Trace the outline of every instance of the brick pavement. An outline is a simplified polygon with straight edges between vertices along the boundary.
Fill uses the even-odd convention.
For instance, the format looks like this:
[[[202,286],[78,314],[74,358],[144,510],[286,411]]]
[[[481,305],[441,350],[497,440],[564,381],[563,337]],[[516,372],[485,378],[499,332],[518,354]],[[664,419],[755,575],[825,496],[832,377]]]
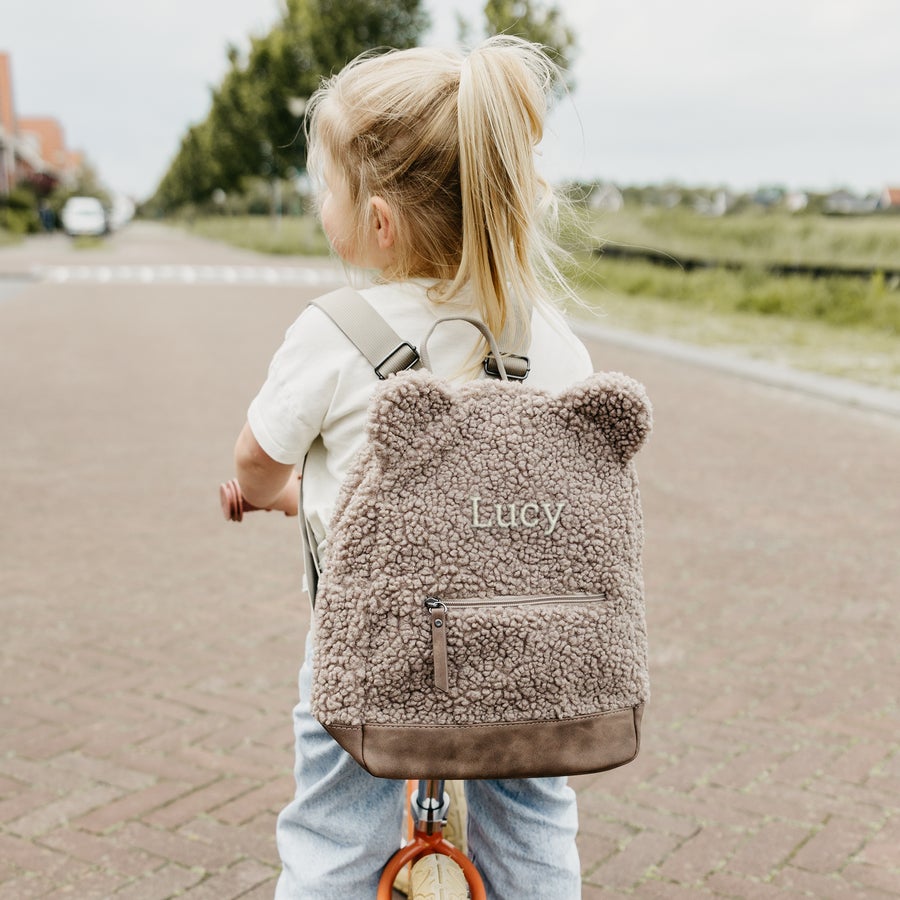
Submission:
[[[587,899],[631,892],[640,897],[900,897],[900,721],[897,686],[900,682],[900,559],[896,553],[900,528],[900,422],[638,353],[595,346],[598,365],[624,368],[644,380],[656,402],[656,430],[640,463],[647,522],[647,590],[654,697],[646,719],[646,740],[641,758],[630,768],[581,780],[582,830],[601,839],[591,858],[585,855]]]
[[[303,295],[295,288],[31,285],[0,302],[0,400],[6,421],[0,433],[4,519],[0,529],[0,898],[270,898],[277,870],[272,834],[275,814],[291,792],[289,713],[306,614],[295,588],[298,562],[293,519],[261,514],[238,527],[221,522],[214,487],[230,473],[230,445],[271,352]],[[900,658],[897,460],[900,456],[899,423],[630,350],[593,343],[598,366],[624,369],[645,380],[656,405],[657,430],[640,463],[647,522],[647,585],[654,690],[640,760],[619,771],[574,779],[580,798],[584,897],[900,898]]]

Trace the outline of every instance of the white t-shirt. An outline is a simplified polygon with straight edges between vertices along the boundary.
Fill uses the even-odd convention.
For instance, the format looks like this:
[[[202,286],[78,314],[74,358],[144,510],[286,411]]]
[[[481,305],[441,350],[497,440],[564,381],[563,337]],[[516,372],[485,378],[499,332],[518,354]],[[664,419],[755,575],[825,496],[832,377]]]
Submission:
[[[367,360],[327,316],[316,307],[308,307],[292,325],[270,365],[267,379],[248,409],[248,423],[258,443],[271,458],[282,463],[299,465],[306,456],[303,491],[304,510],[322,555],[327,531],[340,486],[363,443],[368,402],[379,381]],[[591,374],[593,369],[587,350],[557,311],[536,306],[532,316],[532,343],[528,354],[532,368],[526,383],[557,392]],[[421,350],[421,341],[436,320],[453,315],[478,315],[467,295],[448,303],[435,304],[427,298],[428,280],[379,285],[360,291],[399,336]],[[478,331],[467,323],[449,322],[437,328],[427,345],[433,372],[452,379],[459,378],[481,337]]]

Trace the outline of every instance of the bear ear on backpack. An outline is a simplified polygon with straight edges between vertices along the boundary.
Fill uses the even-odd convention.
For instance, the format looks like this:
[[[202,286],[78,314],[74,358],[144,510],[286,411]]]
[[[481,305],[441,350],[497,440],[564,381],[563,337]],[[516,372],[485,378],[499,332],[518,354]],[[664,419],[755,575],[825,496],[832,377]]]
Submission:
[[[368,426],[368,438],[377,456],[387,464],[395,464],[400,462],[413,463],[420,457],[424,463],[428,459],[452,409],[453,399],[448,385],[424,370],[389,377],[375,396],[370,407]]]
[[[618,372],[597,373],[566,391],[560,397],[565,409],[569,410],[596,425],[620,458],[625,462],[629,461],[643,445],[652,428],[652,408],[643,385],[630,377]]]

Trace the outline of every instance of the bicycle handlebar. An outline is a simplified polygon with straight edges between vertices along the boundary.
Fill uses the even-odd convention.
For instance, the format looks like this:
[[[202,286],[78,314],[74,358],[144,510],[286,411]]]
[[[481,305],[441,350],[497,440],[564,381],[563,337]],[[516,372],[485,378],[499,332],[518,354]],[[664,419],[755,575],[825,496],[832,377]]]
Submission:
[[[255,511],[259,510],[244,499],[237,479],[233,479],[227,482],[220,484],[219,489],[220,502],[224,518],[228,521],[242,522],[244,512]]]
[[[271,511],[282,511],[285,516],[292,517],[297,515],[298,508],[297,482],[300,475],[296,475],[297,480],[289,480],[280,494],[273,500],[269,506],[261,507],[254,506],[244,498],[239,483],[236,478],[219,485],[220,502],[224,518],[229,521],[242,522],[244,513],[258,510]]]

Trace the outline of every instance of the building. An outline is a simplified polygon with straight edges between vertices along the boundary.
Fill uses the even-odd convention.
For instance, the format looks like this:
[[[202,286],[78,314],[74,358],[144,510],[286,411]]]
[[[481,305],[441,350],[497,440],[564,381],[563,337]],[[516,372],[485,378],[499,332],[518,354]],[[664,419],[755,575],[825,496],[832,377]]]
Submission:
[[[13,87],[11,58],[8,53],[0,52],[0,195],[7,195],[19,182],[28,181],[47,191],[59,184],[73,184],[84,165],[82,154],[70,150],[66,147],[63,129],[59,121],[51,117],[20,117],[16,109]]]
[[[838,215],[859,215],[873,213],[878,206],[879,198],[874,196],[861,197],[850,191],[842,189],[834,192],[825,199],[824,210],[827,214]]]
[[[900,210],[900,187],[885,187],[879,199],[879,208],[885,210]]]
[[[62,127],[56,119],[47,117],[23,117],[18,120],[19,132],[22,138],[46,163],[62,172],[79,171],[83,162],[83,156],[80,152],[67,149]]]
[[[14,146],[13,142],[16,131],[16,117],[13,101],[13,97],[10,60],[8,54],[0,53],[0,195],[8,194],[13,184],[15,161]]]

